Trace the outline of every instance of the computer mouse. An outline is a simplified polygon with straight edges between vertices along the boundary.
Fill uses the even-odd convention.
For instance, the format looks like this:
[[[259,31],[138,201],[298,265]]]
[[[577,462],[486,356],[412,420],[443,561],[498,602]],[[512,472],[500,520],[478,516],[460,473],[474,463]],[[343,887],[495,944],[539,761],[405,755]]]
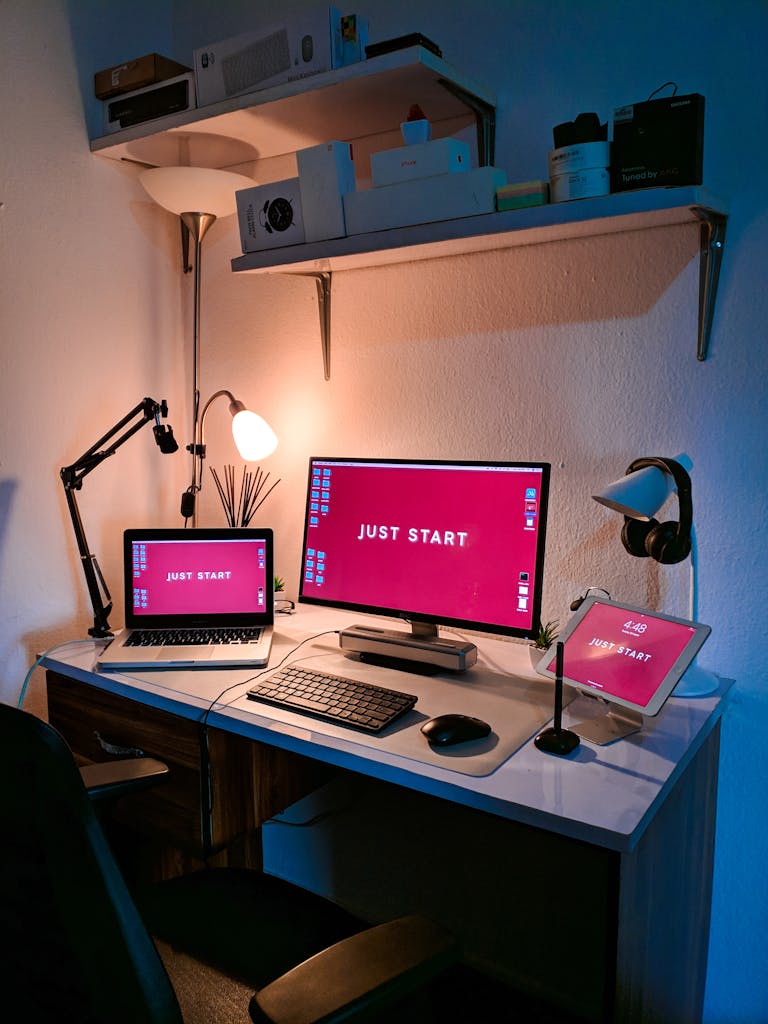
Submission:
[[[460,714],[446,714],[431,719],[421,727],[421,731],[432,746],[441,747],[450,746],[487,736],[491,731],[491,726],[477,718]]]

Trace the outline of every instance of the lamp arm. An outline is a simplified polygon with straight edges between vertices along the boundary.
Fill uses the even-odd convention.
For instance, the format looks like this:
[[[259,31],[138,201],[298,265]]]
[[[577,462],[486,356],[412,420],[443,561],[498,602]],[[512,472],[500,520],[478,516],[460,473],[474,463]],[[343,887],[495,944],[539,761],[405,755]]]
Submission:
[[[83,479],[107,458],[111,456],[131,437],[148,422],[154,419],[156,424],[154,430],[156,439],[163,452],[172,452],[177,446],[170,427],[160,425],[160,417],[167,417],[167,404],[165,400],[157,402],[149,397],[138,404],[73,463],[61,469],[60,473],[94,616],[94,624],[88,631],[92,637],[109,637],[113,635],[108,621],[113,605],[107,585],[95,556],[90,551],[74,491],[81,489]],[[101,447],[119,434],[108,448]],[[131,424],[140,415],[140,419]]]

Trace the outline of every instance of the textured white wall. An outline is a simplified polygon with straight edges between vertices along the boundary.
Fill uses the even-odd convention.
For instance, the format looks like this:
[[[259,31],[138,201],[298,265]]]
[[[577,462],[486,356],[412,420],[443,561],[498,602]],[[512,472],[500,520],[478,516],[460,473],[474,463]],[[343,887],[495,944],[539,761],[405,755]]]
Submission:
[[[277,429],[281,447],[263,467],[282,480],[261,517],[278,532],[278,570],[296,591],[306,462],[309,454],[548,458],[554,466],[543,614],[564,619],[570,599],[590,584],[673,613],[686,613],[686,566],[661,567],[628,557],[620,546],[618,519],[591,501],[590,493],[640,454],[690,453],[701,560],[700,617],[714,628],[701,662],[738,680],[724,726],[707,1018],[709,1022],[768,1020],[768,990],[759,940],[768,897],[765,874],[768,835],[761,811],[765,801],[766,656],[744,643],[744,632],[768,600],[763,501],[768,475],[764,445],[767,305],[763,250],[768,217],[760,174],[768,147],[757,126],[765,123],[768,92],[763,56],[768,12],[762,0],[644,5],[493,2],[362,0],[355,9],[369,15],[374,39],[419,29],[437,40],[450,62],[497,91],[499,110],[496,159],[514,181],[545,176],[552,125],[594,108],[604,119],[620,103],[641,99],[669,78],[707,97],[705,176],[708,187],[730,200],[731,212],[710,360],[695,360],[698,245],[696,229],[663,229],[334,276],[332,381],[322,379],[314,283],[304,279],[231,275],[227,263],[238,247],[234,224],[216,224],[205,244],[202,391],[235,386]],[[134,171],[88,155],[78,86],[93,120],[87,85],[91,71],[135,53],[161,49],[183,60],[199,44],[246,28],[255,4],[241,0],[133,5],[130,20],[121,4],[2,1],[0,27],[12,56],[0,69],[0,294],[2,311],[0,433],[0,694],[13,701],[32,653],[65,636],[82,635],[88,623],[87,604],[56,472],[145,393],[169,398],[179,439],[186,441],[190,283],[179,281],[176,226],[145,201]],[[175,522],[187,462],[162,463],[146,431],[88,480],[81,499],[92,545],[117,589],[119,532],[126,524]],[[211,465],[232,459],[223,411],[210,417]],[[203,523],[222,521],[211,484],[203,494]],[[174,14],[172,41],[156,12]],[[286,0],[280,10],[298,11],[310,1]],[[44,412],[34,421],[28,409],[36,397]],[[322,881],[306,860],[296,869]]]

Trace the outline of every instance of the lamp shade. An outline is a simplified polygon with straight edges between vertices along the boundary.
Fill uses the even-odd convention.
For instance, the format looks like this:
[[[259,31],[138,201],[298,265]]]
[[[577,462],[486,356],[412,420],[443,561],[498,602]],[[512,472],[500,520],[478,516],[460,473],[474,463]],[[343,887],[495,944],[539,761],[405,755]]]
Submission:
[[[146,191],[155,202],[176,215],[187,213],[204,213],[220,218],[236,213],[235,191],[255,186],[255,181],[247,176],[218,169],[184,166],[150,168],[140,173],[139,180]]]
[[[592,496],[595,501],[629,518],[641,521],[650,521],[676,489],[673,477],[654,465],[631,472],[608,485]],[[674,460],[688,470],[693,466],[690,458],[685,455],[677,455]]]
[[[275,451],[278,441],[276,434],[263,418],[253,411],[246,409],[242,409],[234,414],[232,424],[232,431],[234,440],[240,455],[245,461],[257,461],[267,457]]]

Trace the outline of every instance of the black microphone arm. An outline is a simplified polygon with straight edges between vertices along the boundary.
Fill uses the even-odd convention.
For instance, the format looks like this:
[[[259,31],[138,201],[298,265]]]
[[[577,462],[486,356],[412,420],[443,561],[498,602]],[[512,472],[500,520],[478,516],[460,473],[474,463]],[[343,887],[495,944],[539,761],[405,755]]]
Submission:
[[[132,436],[147,423],[154,420],[153,432],[157,443],[163,453],[172,453],[178,449],[171,427],[160,422],[160,417],[167,418],[167,404],[165,400],[158,402],[147,396],[73,463],[61,469],[60,476],[63,484],[91,603],[94,613],[94,623],[87,633],[96,638],[114,636],[107,620],[113,606],[110,593],[95,556],[90,552],[74,491],[81,490],[83,479],[107,458],[111,456]]]

